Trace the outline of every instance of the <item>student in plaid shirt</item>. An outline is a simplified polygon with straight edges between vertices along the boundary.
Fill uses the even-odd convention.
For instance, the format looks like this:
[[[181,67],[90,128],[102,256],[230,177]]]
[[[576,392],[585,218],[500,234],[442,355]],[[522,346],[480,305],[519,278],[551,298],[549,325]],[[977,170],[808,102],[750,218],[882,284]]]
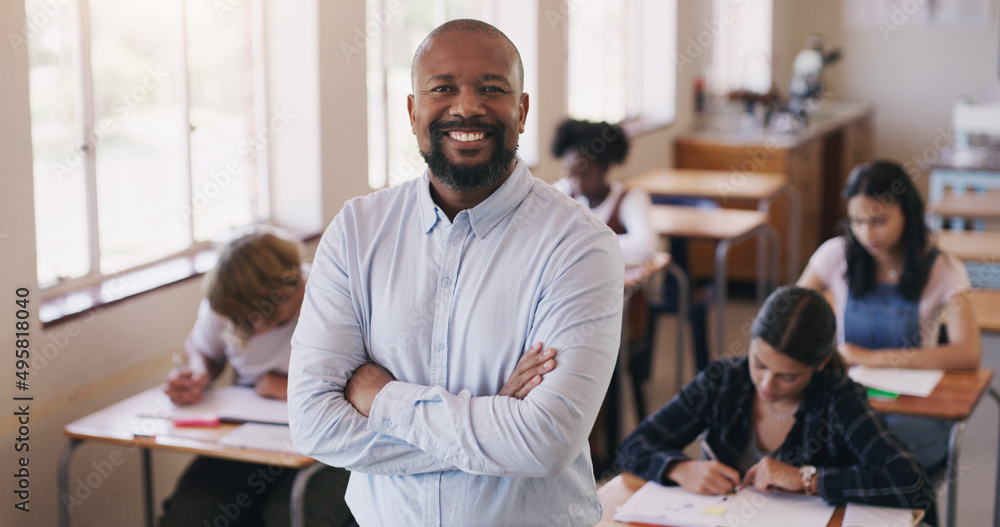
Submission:
[[[927,477],[867,402],[865,391],[846,376],[834,345],[835,317],[827,301],[817,292],[797,287],[782,287],[769,297],[753,322],[749,356],[713,362],[657,413],[645,419],[624,443],[617,457],[622,469],[643,478],[705,494],[722,494],[750,484],[763,492],[778,489],[822,496],[830,504],[853,502],[895,507],[930,509],[927,520],[934,521],[934,495]],[[691,460],[681,450],[704,432],[707,460]]]

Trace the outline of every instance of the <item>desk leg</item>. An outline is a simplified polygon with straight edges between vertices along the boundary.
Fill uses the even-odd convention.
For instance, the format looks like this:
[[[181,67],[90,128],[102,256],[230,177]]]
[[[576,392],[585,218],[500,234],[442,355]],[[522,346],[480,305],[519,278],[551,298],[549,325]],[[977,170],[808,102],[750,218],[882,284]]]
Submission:
[[[83,441],[75,438],[71,438],[61,453],[57,478],[59,509],[59,523],[60,527],[70,527],[70,501],[63,498],[69,494],[69,467],[75,448]]]
[[[957,472],[958,468],[962,434],[965,427],[965,420],[954,422],[950,433],[946,471],[947,498],[945,526],[950,527],[955,527],[957,514]]]
[[[716,338],[714,355],[711,360],[718,360],[722,358],[724,353],[724,323],[725,317],[724,312],[727,299],[727,271],[726,267],[728,250],[730,246],[730,240],[721,240],[717,245],[715,255],[715,270],[716,326],[715,330]]]
[[[290,513],[291,511],[290,527],[303,527],[305,523],[304,512],[304,495],[309,479],[319,470],[324,466],[321,462],[315,462],[309,466],[299,469],[294,479],[291,494]]]
[[[676,343],[676,373],[675,375],[676,389],[678,393],[683,386],[684,378],[683,372],[684,368],[684,359],[686,352],[684,344],[684,336],[685,328],[688,322],[689,311],[690,283],[686,274],[680,266],[672,262],[666,267],[667,273],[673,275],[677,281],[679,287],[678,294],[679,295]],[[651,319],[649,323],[655,324],[657,320]],[[655,343],[648,343],[652,347]]]
[[[789,252],[787,261],[788,283],[793,284],[797,281],[799,273],[799,254],[801,242],[802,210],[802,201],[801,196],[795,187],[789,184],[783,187],[783,190],[789,199],[790,205],[790,209],[788,231],[788,248]]]
[[[151,451],[147,448],[143,447],[141,450],[141,475],[143,482],[144,516],[146,527],[154,527],[153,501]]]
[[[998,455],[996,473],[996,485],[994,489],[996,496],[994,500],[994,518],[993,523],[994,527],[1000,527],[1000,448],[998,448]],[[991,385],[986,392],[994,399],[997,404],[999,412],[1000,410],[1000,394]],[[998,447],[1000,447],[1000,442],[998,442]]]

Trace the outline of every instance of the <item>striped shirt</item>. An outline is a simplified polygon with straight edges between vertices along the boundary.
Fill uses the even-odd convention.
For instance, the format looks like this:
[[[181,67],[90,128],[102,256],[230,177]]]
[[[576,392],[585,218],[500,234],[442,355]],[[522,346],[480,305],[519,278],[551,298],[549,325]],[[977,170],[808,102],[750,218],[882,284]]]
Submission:
[[[834,504],[853,502],[896,507],[927,509],[933,505],[934,494],[928,479],[918,466],[913,456],[900,443],[867,402],[864,389],[842,374],[829,368],[815,374],[803,393],[795,424],[772,457],[792,466],[814,465],[818,470],[818,493],[828,502]],[[666,405],[643,421],[627,439],[617,455],[621,468],[645,479],[673,485],[665,476],[670,463],[689,459],[681,450],[707,429],[706,440],[721,462],[733,468],[749,443],[754,389],[746,357],[722,360],[711,364]]]

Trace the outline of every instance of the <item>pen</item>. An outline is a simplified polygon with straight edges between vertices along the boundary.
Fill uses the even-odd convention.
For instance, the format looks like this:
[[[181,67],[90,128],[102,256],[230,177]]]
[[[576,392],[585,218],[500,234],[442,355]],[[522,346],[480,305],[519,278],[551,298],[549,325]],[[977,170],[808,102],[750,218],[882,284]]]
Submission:
[[[701,445],[703,452],[707,455],[710,460],[715,461],[719,461],[716,455],[703,436],[701,439]]]
[[[186,372],[189,371],[185,358],[182,353],[175,349],[174,348],[171,352],[172,359],[174,363],[176,368],[182,372]]]

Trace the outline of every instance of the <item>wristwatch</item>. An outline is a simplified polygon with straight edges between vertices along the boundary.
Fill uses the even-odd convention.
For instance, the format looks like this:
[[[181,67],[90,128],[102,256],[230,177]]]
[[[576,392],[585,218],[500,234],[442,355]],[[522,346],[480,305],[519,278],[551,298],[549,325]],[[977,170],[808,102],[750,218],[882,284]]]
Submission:
[[[803,488],[806,495],[813,495],[816,489],[812,489],[812,479],[817,473],[816,467],[811,465],[804,465],[799,468],[800,476],[801,474]]]

